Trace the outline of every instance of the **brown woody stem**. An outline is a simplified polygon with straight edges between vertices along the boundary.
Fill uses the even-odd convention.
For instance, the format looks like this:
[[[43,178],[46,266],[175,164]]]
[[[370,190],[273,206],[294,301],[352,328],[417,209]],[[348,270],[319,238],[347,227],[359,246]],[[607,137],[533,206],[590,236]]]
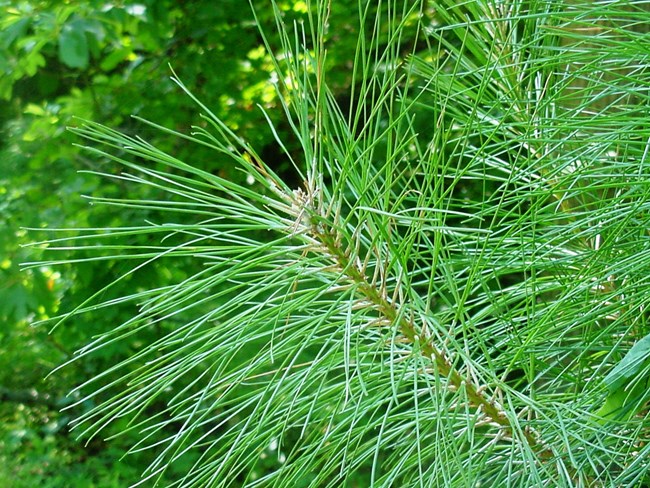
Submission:
[[[405,339],[412,344],[419,342],[422,354],[431,360],[439,375],[446,378],[449,384],[457,390],[464,389],[470,406],[481,411],[492,422],[497,424],[507,436],[512,437],[513,425],[503,410],[496,402],[485,395],[480,387],[467,379],[453,366],[445,354],[433,344],[431,337],[424,337],[420,334],[414,322],[401,314],[395,304],[389,301],[378,289],[369,282],[363,270],[352,260],[348,251],[341,246],[342,239],[330,223],[324,222],[313,210],[306,223],[307,231],[327,252],[337,268],[345,274],[349,282],[355,284],[358,292],[378,312],[385,323],[395,324]],[[529,446],[537,451],[540,458],[546,460],[554,457],[554,453],[537,439],[533,432],[527,429],[522,432]]]

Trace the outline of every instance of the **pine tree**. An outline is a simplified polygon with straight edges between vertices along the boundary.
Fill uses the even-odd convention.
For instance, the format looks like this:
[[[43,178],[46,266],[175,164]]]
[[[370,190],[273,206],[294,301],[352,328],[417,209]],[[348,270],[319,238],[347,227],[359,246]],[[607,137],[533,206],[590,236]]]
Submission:
[[[192,166],[136,137],[88,121],[73,130],[87,141],[89,153],[123,167],[123,174],[104,176],[164,190],[169,198],[151,202],[95,198],[97,203],[156,209],[168,220],[51,239],[51,250],[83,238],[96,240],[97,260],[110,256],[137,262],[119,281],[160,260],[192,257],[203,269],[182,281],[102,303],[103,288],[73,311],[56,319],[58,324],[92,307],[138,305],[132,319],[111,329],[79,352],[80,358],[161,322],[178,319],[179,324],[110,371],[81,384],[79,403],[92,399],[96,405],[75,422],[83,434],[94,434],[124,416],[142,437],[133,450],[153,449],[158,454],[141,482],[150,484],[177,462],[188,466],[177,487],[250,486],[521,486],[643,486],[648,483],[648,304],[650,300],[649,44],[647,2],[514,1],[359,2],[360,37],[352,65],[348,111],[328,86],[329,1],[310,6],[308,25],[277,23],[284,45],[274,53],[278,99],[292,133],[288,140],[273,132],[302,183],[293,188],[176,77],[178,87],[197,102],[202,118],[190,134],[142,122],[187,142],[213,148],[216,156],[242,170],[254,184],[240,184]],[[150,234],[155,246],[128,246],[129,235]],[[151,416],[148,407],[161,400],[165,408]]]

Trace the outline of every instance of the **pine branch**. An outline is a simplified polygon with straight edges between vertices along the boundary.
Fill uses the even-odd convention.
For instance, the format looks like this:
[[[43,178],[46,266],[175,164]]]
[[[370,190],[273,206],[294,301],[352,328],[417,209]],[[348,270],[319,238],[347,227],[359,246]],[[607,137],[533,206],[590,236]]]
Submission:
[[[389,297],[386,285],[379,286],[365,275],[365,266],[357,259],[353,259],[354,251],[343,245],[344,238],[339,229],[341,216],[338,210],[333,218],[322,213],[323,203],[318,200],[319,191],[297,189],[291,194],[281,193],[278,183],[273,183],[264,169],[260,167],[262,173],[286,204],[282,210],[296,222],[289,230],[292,236],[306,237],[309,251],[319,256],[326,256],[330,264],[323,269],[338,275],[336,290],[343,290],[353,286],[360,306],[375,311],[379,316],[372,324],[378,327],[395,327],[407,343],[432,362],[438,376],[446,379],[449,392],[464,391],[468,406],[473,409],[477,425],[492,425],[500,429],[496,439],[512,439],[516,428],[504,409],[495,399],[498,392],[487,395],[487,385],[478,385],[470,375],[464,376],[446,355],[434,342],[435,338],[429,333],[426,327],[416,325],[414,318],[406,316],[399,301]],[[526,426],[523,435],[530,448],[539,455],[540,463],[554,459],[556,454],[540,440],[538,434]],[[578,475],[573,468],[568,468],[573,479],[579,479]],[[385,277],[387,273],[380,271],[379,275]],[[378,259],[377,266],[383,265]]]
[[[291,34],[276,10],[282,52],[271,59],[278,76],[278,107],[284,110],[291,138],[272,127],[273,136],[306,183],[294,191],[254,151],[177,80],[180,87],[198,103],[216,137],[201,125],[190,136],[151,124],[175,137],[214,149],[250,176],[254,186],[240,185],[176,159],[142,140],[90,123],[75,132],[110,149],[91,151],[134,172],[110,177],[168,192],[171,200],[97,199],[99,203],[159,211],[176,223],[135,226],[104,233],[115,239],[166,236],[156,245],[109,244],[76,248],[101,253],[88,259],[138,259],[142,261],[115,282],[164,257],[198,260],[205,267],[178,283],[94,305],[110,284],[63,317],[132,301],[138,304],[135,316],[94,340],[71,362],[156,324],[174,322],[164,336],[78,388],[96,387],[78,400],[82,402],[114,389],[113,398],[99,402],[80,419],[91,433],[128,414],[141,435],[134,450],[161,449],[146,476],[152,479],[191,450],[202,452],[181,483],[190,487],[219,486],[220,479],[245,475],[252,486],[293,486],[313,471],[312,486],[341,486],[365,469],[376,486],[473,486],[480,484],[535,486],[626,486],[647,478],[647,410],[616,426],[595,420],[604,396],[603,376],[618,363],[634,338],[646,336],[649,273],[647,142],[633,134],[645,131],[647,115],[628,101],[643,98],[648,82],[644,50],[613,37],[568,29],[574,17],[589,26],[589,16],[644,17],[616,3],[568,7],[550,2],[441,2],[440,22],[422,26],[432,50],[405,63],[401,34],[424,18],[417,6],[400,12],[395,1],[371,17],[372,3],[359,5],[361,33],[355,54],[350,114],[342,114],[325,81],[330,2],[322,0],[313,16],[311,48],[300,25]],[[258,450],[275,442],[287,457],[259,479]],[[146,408],[163,395],[174,395],[154,419],[146,416]],[[50,240],[50,251],[70,250],[62,238]],[[626,25],[615,34],[639,41]],[[603,59],[615,68],[601,78]],[[572,48],[557,34],[571,35]]]

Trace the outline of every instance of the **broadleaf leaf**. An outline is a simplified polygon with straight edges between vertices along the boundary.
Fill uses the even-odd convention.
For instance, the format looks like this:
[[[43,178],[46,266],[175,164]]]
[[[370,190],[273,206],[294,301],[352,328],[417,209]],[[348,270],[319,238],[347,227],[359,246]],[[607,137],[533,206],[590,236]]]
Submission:
[[[84,69],[88,66],[89,60],[89,52],[87,39],[84,30],[73,24],[68,24],[63,28],[59,37],[59,58],[62,63],[71,68],[77,68]]]
[[[637,342],[624,357],[603,380],[611,395],[615,392],[641,370],[646,360],[650,358],[650,334]]]

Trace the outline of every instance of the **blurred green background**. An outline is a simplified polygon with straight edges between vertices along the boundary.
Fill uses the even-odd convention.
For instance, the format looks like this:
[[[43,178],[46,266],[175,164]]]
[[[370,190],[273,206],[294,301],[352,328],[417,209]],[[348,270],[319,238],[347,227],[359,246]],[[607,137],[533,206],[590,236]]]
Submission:
[[[109,441],[104,439],[126,427],[119,420],[99,437],[77,439],[77,433],[68,431],[67,422],[94,405],[75,402],[80,396],[69,391],[165,333],[168,322],[133,337],[129,347],[108,347],[45,378],[54,368],[72,358],[75,350],[91,341],[94,335],[128,319],[133,311],[130,306],[95,309],[52,331],[50,325],[38,325],[38,321],[69,311],[129,269],[127,263],[112,260],[85,262],[82,251],[74,254],[75,261],[53,268],[42,266],[21,270],[20,264],[45,259],[74,259],[65,249],[54,253],[23,245],[57,237],[49,229],[139,225],[147,221],[165,221],[165,216],[139,210],[89,205],[82,195],[100,195],[105,197],[156,198],[156,188],[100,177],[96,173],[114,174],[115,167],[74,145],[81,142],[65,129],[80,123],[75,117],[93,120],[143,138],[186,162],[230,179],[246,179],[214,153],[147,127],[129,116],[136,115],[182,132],[201,122],[197,106],[170,81],[170,65],[189,88],[239,135],[251,142],[263,159],[294,186],[300,185],[276,144],[260,107],[265,110],[292,152],[290,129],[284,121],[272,82],[277,77],[249,6],[240,0],[199,1],[143,0],[137,1],[0,1],[0,487],[124,487],[136,481],[152,455],[146,451],[118,460],[134,441],[130,432]],[[349,103],[345,95],[353,82],[350,68],[359,34],[357,0],[333,1],[328,38],[328,82],[344,111]],[[127,278],[101,296],[106,299],[176,282],[191,273],[201,263],[160,263]],[[257,18],[273,49],[281,55],[271,1],[255,2]],[[278,1],[282,23],[308,26],[308,6],[301,0]],[[147,235],[133,236],[133,244],[146,244]]]

